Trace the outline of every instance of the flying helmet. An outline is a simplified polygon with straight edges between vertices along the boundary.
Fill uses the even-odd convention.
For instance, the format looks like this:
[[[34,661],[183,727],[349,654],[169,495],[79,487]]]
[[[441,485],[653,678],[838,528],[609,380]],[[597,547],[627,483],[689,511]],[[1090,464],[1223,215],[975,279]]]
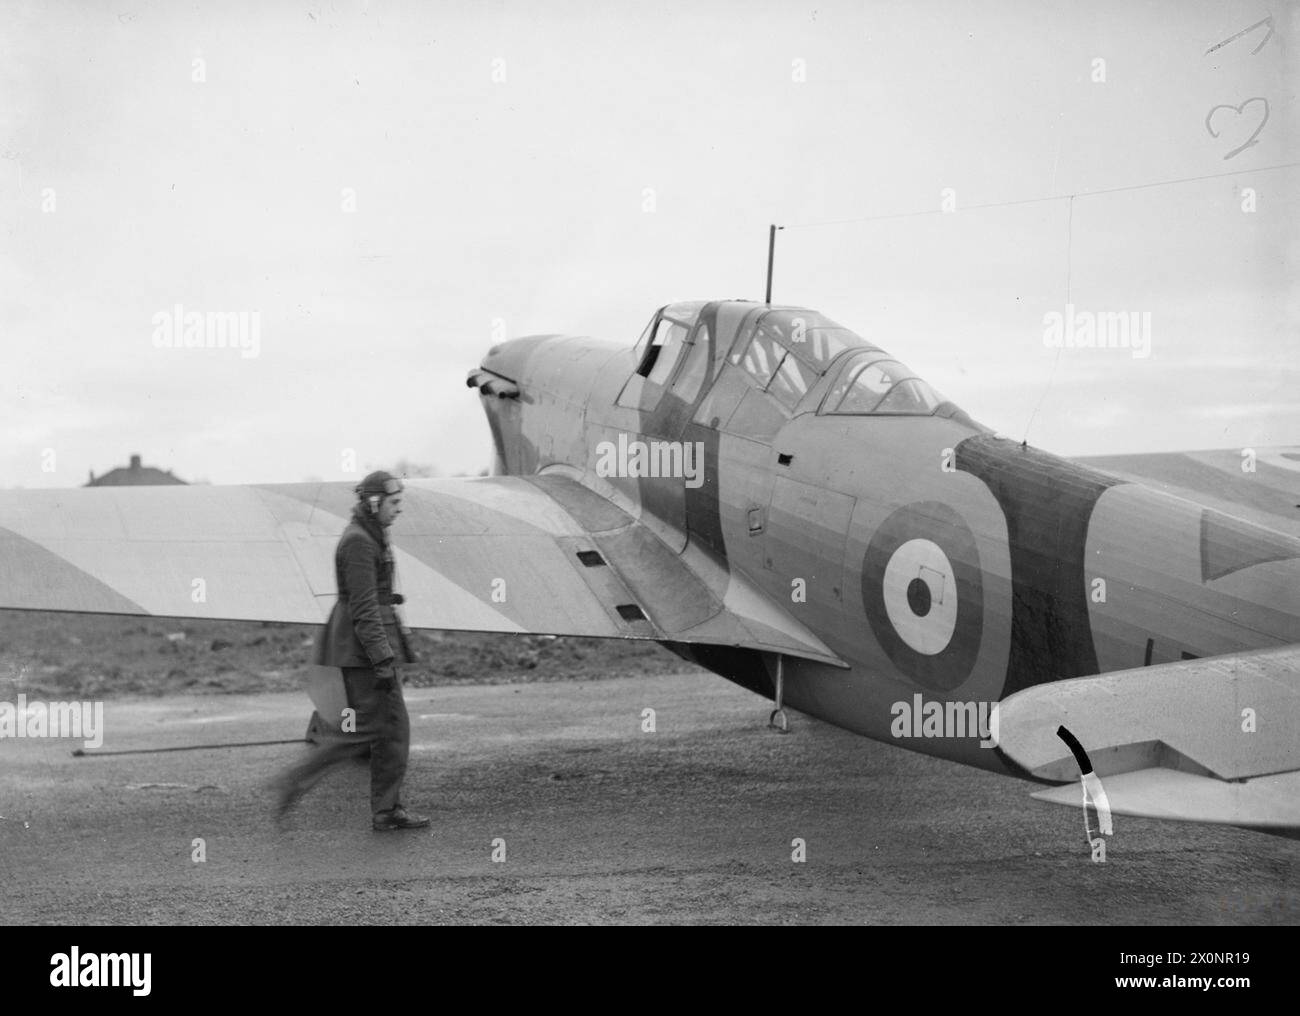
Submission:
[[[404,489],[402,481],[386,471],[378,470],[367,475],[355,489],[359,496],[379,495],[383,496],[398,493]]]

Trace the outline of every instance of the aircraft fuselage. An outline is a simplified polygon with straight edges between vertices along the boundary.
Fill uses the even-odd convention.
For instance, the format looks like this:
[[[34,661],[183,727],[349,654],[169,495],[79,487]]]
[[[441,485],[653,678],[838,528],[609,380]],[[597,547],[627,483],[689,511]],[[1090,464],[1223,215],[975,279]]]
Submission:
[[[984,716],[991,704],[1034,684],[1183,659],[1292,643],[1300,614],[1300,541],[996,436],[947,403],[938,412],[829,413],[846,386],[842,364],[883,351],[822,349],[828,367],[817,376],[817,356],[784,393],[782,372],[772,372],[746,348],[768,307],[735,302],[663,309],[635,348],[558,335],[515,340],[493,348],[482,368],[519,386],[517,398],[485,398],[500,473],[523,475],[559,470],[630,509],[677,553],[708,554],[754,583],[850,665],[846,669],[804,659],[785,659],[785,701],[794,708],[870,737],[990,769],[1009,769],[1001,754],[980,746],[986,730],[922,729],[917,705],[956,703],[945,715]],[[674,645],[674,651],[763,694],[772,695],[772,660],[753,652]],[[649,350],[655,331],[673,314],[684,322],[680,349]]]

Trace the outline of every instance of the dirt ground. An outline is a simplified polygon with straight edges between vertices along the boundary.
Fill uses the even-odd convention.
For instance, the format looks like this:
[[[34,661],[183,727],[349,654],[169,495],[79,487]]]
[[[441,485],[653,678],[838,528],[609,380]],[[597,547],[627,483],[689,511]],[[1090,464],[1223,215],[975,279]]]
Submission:
[[[207,694],[251,693],[300,690],[319,625],[213,620],[187,620],[48,612],[0,610],[0,700],[13,701],[17,693],[57,700],[72,697],[119,698],[184,693]],[[418,661],[403,668],[408,687],[567,680],[681,672],[682,659],[650,641],[459,632],[419,631],[411,637]]]
[[[585,681],[407,689],[414,738],[406,801],[435,817],[430,830],[376,835],[368,827],[365,768],[351,763],[308,796],[282,831],[271,820],[267,779],[310,748],[301,745],[74,758],[70,740],[0,739],[0,922],[23,923],[812,923],[1281,924],[1300,920],[1300,842],[1246,832],[1116,817],[1105,865],[1090,862],[1079,813],[1031,801],[1029,784],[912,754],[794,714],[792,735],[766,730],[767,702],[720,679],[692,672]],[[301,737],[310,708],[301,692],[253,695],[172,695],[106,703],[104,751]],[[641,730],[646,708],[655,709],[655,732]],[[803,841],[807,860],[794,861],[795,840]]]

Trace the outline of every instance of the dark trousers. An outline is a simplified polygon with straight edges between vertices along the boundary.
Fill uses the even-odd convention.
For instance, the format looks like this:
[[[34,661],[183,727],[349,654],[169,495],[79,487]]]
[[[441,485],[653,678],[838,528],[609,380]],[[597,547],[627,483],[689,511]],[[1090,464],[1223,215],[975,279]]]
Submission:
[[[390,690],[376,689],[376,674],[371,668],[342,668],[348,705],[355,713],[355,732],[342,732],[330,735],[300,763],[289,769],[284,778],[293,789],[294,796],[301,796],[334,767],[350,760],[370,749],[371,804],[372,814],[400,806],[400,791],[407,767],[410,737],[409,720],[399,679]]]

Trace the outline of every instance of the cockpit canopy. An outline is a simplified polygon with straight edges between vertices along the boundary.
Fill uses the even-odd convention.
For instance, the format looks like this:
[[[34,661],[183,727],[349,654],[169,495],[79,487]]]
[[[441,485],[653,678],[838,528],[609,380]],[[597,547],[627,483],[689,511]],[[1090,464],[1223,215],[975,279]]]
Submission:
[[[814,311],[795,309],[771,309],[760,313],[749,327],[741,329],[729,360],[748,374],[756,385],[792,410],[834,364],[835,377],[816,411],[830,415],[931,415],[947,400],[910,369],[848,329]]]
[[[710,373],[709,349],[713,351],[713,377],[728,362],[753,386],[770,397],[785,419],[798,412],[815,412],[821,415],[950,415],[961,412],[909,368],[863,338],[814,310],[731,301],[710,304],[701,301],[670,304],[657,311],[636,345],[637,368],[618,398],[618,404],[647,410],[669,389],[683,402],[694,403]]]
[[[931,415],[947,400],[903,364],[878,351],[856,354],[845,362],[822,405],[821,412],[833,415]]]

